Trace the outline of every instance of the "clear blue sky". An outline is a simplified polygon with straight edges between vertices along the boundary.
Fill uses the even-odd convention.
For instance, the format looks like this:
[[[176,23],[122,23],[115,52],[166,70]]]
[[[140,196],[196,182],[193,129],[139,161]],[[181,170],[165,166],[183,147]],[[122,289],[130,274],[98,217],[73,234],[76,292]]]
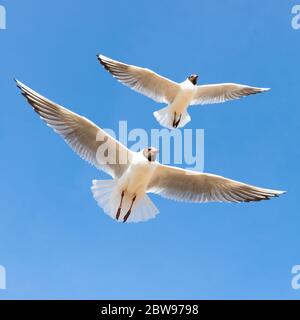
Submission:
[[[300,299],[300,292],[291,288],[291,267],[300,263],[299,156],[300,109],[299,104],[299,66],[300,32],[291,28],[291,8],[297,1],[261,0],[135,1],[2,1],[7,10],[7,31],[0,30],[1,55],[0,92],[1,118],[0,133],[1,155],[0,214],[0,263],[7,269],[7,291],[0,290],[0,299],[17,298],[50,299],[74,298],[87,299],[116,298],[285,298]],[[92,178],[104,179],[108,177],[80,159],[59,137],[42,123],[19,94],[12,79],[17,78],[48,97],[108,128],[117,129],[119,120],[127,120],[130,129],[142,126],[147,130],[160,127],[152,116],[153,111],[161,106],[119,84],[102,69],[96,59],[96,53],[103,53],[109,56],[150,68],[177,81],[182,81],[189,73],[199,73],[201,83],[236,82],[272,88],[271,92],[224,104],[191,109],[192,121],[187,128],[205,128],[205,171],[222,175],[261,186],[288,190],[287,194],[280,198],[260,203],[236,204],[192,204],[178,203],[151,196],[161,212],[156,219],[146,223],[122,225],[116,223],[104,214],[93,199],[90,188]]]

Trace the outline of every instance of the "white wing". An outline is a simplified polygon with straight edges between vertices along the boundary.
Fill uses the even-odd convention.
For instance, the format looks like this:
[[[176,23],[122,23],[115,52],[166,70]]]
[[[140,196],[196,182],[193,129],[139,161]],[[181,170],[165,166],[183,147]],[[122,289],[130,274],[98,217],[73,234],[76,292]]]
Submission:
[[[230,100],[238,99],[242,97],[267,91],[270,89],[268,88],[261,88],[238,84],[232,83],[226,83],[222,84],[216,84],[197,86],[196,89],[195,95],[190,105],[202,104],[206,104],[221,103]]]
[[[63,138],[66,142],[80,157],[99,168],[105,171],[113,177],[119,177],[127,168],[132,158],[132,152],[98,127],[94,123],[83,117],[45,98],[20,82],[16,80],[18,86],[25,97],[33,108],[48,125]],[[97,152],[102,145],[107,151],[114,150],[113,157],[108,160],[108,158],[105,152]]]
[[[285,192],[260,188],[225,178],[220,176],[209,174],[199,173],[174,167],[158,164],[158,165],[152,179],[149,184],[147,192],[155,193],[167,198],[180,201],[199,202],[245,202],[265,200],[277,196]]]
[[[139,67],[122,63],[118,61],[109,58],[99,54],[98,59],[103,66],[107,70],[119,81],[125,85],[138,92],[160,103],[166,103],[168,104],[172,102],[176,96],[180,88],[179,84],[157,74],[149,69]]]

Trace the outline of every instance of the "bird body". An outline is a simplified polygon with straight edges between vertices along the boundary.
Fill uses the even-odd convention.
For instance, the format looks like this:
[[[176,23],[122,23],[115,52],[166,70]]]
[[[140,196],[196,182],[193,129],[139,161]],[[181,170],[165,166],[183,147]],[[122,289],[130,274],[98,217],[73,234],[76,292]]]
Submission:
[[[146,194],[147,190],[156,167],[156,163],[145,158],[142,152],[135,152],[133,155],[131,164],[121,177],[112,181],[102,180],[93,180],[92,191],[95,199],[99,205],[110,217],[119,221],[129,222],[135,222],[146,221],[151,218],[154,218],[159,211]],[[124,221],[124,218],[130,209],[132,204],[134,204],[133,214],[131,215]],[[116,214],[120,208],[118,218],[116,219]]]
[[[137,195],[135,196],[140,199],[140,196],[145,194],[151,178],[155,169],[155,162],[149,161],[144,156],[141,152],[134,153],[132,161],[128,169],[119,180],[119,187],[131,196]]]
[[[269,90],[268,88],[261,88],[245,85],[233,83],[226,83],[206,85],[197,85],[198,76],[193,74],[188,77],[184,82],[178,83],[161,76],[149,69],[127,64],[114,60],[103,55],[98,55],[97,57],[101,64],[120,82],[134,90],[160,103],[166,103],[167,106],[153,113],[157,121],[163,126],[171,129],[174,128],[184,127],[191,119],[187,111],[188,105],[198,105],[219,103],[240,98],[246,96],[263,92]]]
[[[179,84],[179,89],[174,99],[170,104],[163,108],[159,110],[154,112],[153,114],[156,119],[163,127],[172,128],[180,128],[185,126],[191,119],[187,111],[188,108],[195,94],[195,86],[188,79]]]
[[[148,196],[148,193],[154,193],[166,198],[179,201],[200,202],[246,202],[266,200],[281,195],[283,191],[261,188],[212,174],[191,171],[161,164],[156,159],[158,151],[155,147],[144,148],[141,152],[133,152],[127,148],[89,120],[55,103],[39,94],[17,80],[17,85],[26,99],[43,121],[64,139],[67,144],[82,158],[110,175],[112,180],[93,180],[92,188],[93,196],[103,211],[116,221],[131,222],[146,221],[155,217],[159,212]],[[116,158],[110,161],[110,157],[105,157],[105,150],[113,150]],[[190,95],[190,89],[188,89],[189,94],[181,94],[186,97]],[[103,149],[104,145],[108,149]]]
[[[195,94],[195,86],[187,79],[180,84],[180,88],[177,95],[176,96],[171,104],[169,105],[170,111],[179,115],[181,114],[187,109],[191,102]]]

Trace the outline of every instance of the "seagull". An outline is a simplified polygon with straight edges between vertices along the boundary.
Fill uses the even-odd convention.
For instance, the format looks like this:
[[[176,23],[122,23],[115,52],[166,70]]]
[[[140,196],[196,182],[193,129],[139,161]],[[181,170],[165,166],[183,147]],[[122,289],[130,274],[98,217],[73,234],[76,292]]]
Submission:
[[[91,189],[95,200],[105,213],[118,222],[135,222],[146,221],[155,217],[159,212],[157,208],[147,194],[154,193],[171,200],[194,202],[247,202],[265,200],[278,196],[285,192],[256,187],[216,175],[192,171],[161,164],[156,160],[159,150],[153,147],[147,147],[138,152],[131,151],[91,121],[49,100],[22,83],[16,80],[17,85],[23,95],[43,121],[64,139],[67,144],[82,158],[109,175],[113,178],[109,180],[93,180]]]
[[[233,83],[228,83],[204,85],[197,85],[198,75],[194,74],[190,75],[186,80],[180,83],[175,82],[156,73],[149,69],[123,63],[112,59],[100,54],[97,57],[100,63],[120,82],[134,90],[150,98],[159,103],[164,103],[168,105],[152,114],[162,126],[170,129],[184,127],[191,119],[187,111],[189,105],[199,105],[219,103],[240,98],[246,96],[263,92],[270,90],[269,88],[262,88]]]

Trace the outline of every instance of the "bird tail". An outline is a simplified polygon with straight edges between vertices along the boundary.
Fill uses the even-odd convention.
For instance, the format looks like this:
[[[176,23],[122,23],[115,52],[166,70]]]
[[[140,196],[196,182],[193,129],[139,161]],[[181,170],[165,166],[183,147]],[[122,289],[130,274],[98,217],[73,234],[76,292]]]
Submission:
[[[169,107],[170,106],[168,106],[154,112],[153,114],[157,121],[164,127],[171,129],[173,129],[174,114]],[[180,121],[178,125],[178,128],[184,127],[191,119],[187,111],[186,110],[182,113]]]
[[[115,220],[119,222],[123,222],[123,219],[127,212],[130,207],[133,198],[125,193],[122,203],[122,209],[120,215],[119,220],[116,220],[116,215],[121,199],[121,195],[122,191],[118,188],[117,181],[113,180],[93,180],[91,189],[94,197],[98,204],[108,216]],[[135,200],[132,210],[127,222],[139,222],[146,221],[155,217],[159,212],[154,204],[146,194],[145,195]]]

